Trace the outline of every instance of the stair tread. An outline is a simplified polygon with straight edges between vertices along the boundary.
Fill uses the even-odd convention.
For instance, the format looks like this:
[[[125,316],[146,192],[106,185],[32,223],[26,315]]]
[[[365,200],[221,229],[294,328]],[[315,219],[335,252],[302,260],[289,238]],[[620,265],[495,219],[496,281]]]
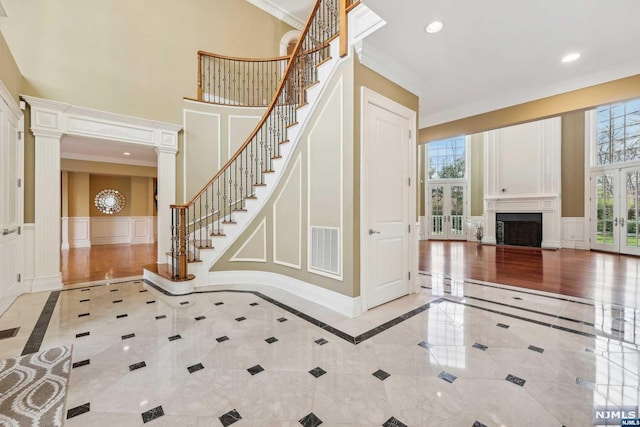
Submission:
[[[288,128],[298,125],[298,124],[297,120],[296,122],[291,123],[286,126]]]
[[[211,236],[214,237],[224,237],[227,235],[224,233],[212,233]]]
[[[180,282],[192,280],[196,277],[192,274],[187,274],[187,279],[176,279],[171,276],[171,267],[168,263],[161,264],[153,263],[155,264],[150,264],[143,266],[143,269],[147,270],[160,276],[168,280],[175,282]]]

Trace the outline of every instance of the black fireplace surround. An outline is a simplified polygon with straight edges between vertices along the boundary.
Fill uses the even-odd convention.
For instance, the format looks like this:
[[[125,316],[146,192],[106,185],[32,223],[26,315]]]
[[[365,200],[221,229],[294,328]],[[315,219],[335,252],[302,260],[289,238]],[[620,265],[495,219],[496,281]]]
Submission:
[[[542,239],[542,213],[496,213],[496,243],[499,245],[509,245],[531,247],[541,247]]]

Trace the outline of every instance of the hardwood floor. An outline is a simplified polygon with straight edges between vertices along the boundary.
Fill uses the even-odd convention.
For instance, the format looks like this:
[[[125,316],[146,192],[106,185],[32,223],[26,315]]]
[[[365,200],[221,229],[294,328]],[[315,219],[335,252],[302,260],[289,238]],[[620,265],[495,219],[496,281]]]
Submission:
[[[482,245],[473,242],[421,241],[419,267],[421,271],[453,277],[491,282],[556,293],[635,307],[640,306],[640,257],[612,254],[600,252],[565,249],[555,251],[538,249]]]
[[[115,245],[100,245],[89,248],[77,248],[61,251],[61,269],[64,284],[70,284],[142,275],[142,266],[157,262],[157,244],[139,244],[133,245],[123,244]]]

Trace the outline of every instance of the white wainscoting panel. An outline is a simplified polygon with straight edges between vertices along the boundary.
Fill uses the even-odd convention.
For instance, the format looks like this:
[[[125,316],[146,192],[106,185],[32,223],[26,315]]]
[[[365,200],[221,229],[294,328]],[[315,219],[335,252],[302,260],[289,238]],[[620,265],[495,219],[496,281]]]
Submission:
[[[585,234],[585,226],[586,222],[584,217],[565,217],[561,219],[562,225],[562,248],[567,248],[585,250],[589,250],[589,245],[588,238]]]
[[[23,230],[23,252],[24,256],[23,261],[23,292],[27,293],[32,291],[32,285],[35,274],[35,223],[25,223]]]
[[[70,248],[82,248],[91,246],[90,231],[90,217],[69,217],[67,218],[68,228],[67,226],[68,236],[67,240]],[[63,244],[65,239],[64,234],[64,226],[63,229]],[[65,219],[63,218],[63,225]]]
[[[94,217],[90,219],[90,245],[121,244],[131,244],[154,243],[154,229],[155,217]]]
[[[145,244],[154,243],[154,227],[155,217],[130,217],[130,226],[131,230],[130,235],[131,236],[130,243],[133,244]]]

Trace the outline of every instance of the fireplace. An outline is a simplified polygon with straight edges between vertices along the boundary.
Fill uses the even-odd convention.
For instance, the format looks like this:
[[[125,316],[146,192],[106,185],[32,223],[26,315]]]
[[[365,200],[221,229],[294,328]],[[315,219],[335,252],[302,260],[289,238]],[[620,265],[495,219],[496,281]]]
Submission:
[[[508,245],[532,247],[541,247],[542,241],[542,213],[496,213],[496,243],[499,245]]]

